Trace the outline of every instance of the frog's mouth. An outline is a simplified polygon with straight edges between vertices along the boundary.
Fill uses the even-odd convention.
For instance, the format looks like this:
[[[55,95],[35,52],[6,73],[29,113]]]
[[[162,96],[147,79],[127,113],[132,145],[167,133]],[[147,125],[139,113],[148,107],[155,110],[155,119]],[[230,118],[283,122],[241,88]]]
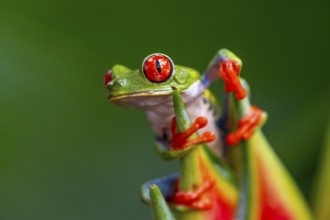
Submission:
[[[170,104],[172,99],[170,95],[171,95],[173,90],[171,89],[166,89],[162,90],[151,90],[138,92],[123,94],[117,95],[113,95],[109,94],[108,96],[108,100],[116,105],[128,107],[142,108],[155,106],[169,102]]]
[[[120,106],[140,108],[152,108],[156,106],[163,105],[163,106],[172,105],[172,97],[171,95],[173,91],[171,87],[165,89],[159,90],[151,90],[134,92],[130,93],[118,94],[114,94],[109,90],[108,100],[113,103]],[[205,88],[203,86],[200,81],[196,81],[198,82],[193,83],[189,88],[181,92],[183,99],[187,101],[194,99],[199,95],[203,93]]]
[[[169,95],[171,94],[173,90],[171,89],[165,89],[163,90],[152,90],[137,92],[130,93],[117,95],[113,95],[109,94],[108,96],[108,100],[112,102],[114,102],[130,98],[140,97],[144,97],[159,96]]]

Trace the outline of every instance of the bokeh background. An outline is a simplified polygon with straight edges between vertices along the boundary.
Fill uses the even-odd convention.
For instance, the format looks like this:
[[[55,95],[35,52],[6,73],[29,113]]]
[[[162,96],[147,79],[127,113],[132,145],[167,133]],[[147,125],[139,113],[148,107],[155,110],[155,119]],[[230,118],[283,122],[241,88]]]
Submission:
[[[329,112],[329,78],[330,24],[329,1],[186,1],[126,1],[84,1],[0,0],[0,219],[4,220],[143,219],[151,219],[149,209],[139,202],[139,187],[146,180],[174,172],[177,168],[176,162],[162,162],[154,152],[152,132],[143,112],[115,107],[107,102],[103,82],[104,73],[115,64],[120,63],[132,68],[139,68],[144,57],[153,52],[162,52],[171,56],[175,63],[195,68],[202,72],[217,50],[224,47],[229,48],[242,58],[244,65],[242,73],[251,85],[254,103],[267,111],[270,117],[264,129],[266,135],[302,189],[306,197],[310,196],[312,182]],[[222,96],[222,84],[217,84],[214,89],[220,100]]]

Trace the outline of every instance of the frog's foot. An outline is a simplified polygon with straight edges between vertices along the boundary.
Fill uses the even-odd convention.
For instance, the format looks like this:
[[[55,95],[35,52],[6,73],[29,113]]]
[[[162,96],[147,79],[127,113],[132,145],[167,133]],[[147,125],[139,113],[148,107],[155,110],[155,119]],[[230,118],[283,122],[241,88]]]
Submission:
[[[202,134],[194,139],[189,140],[187,139],[197,131],[207,125],[208,121],[206,117],[198,117],[191,126],[181,133],[177,133],[177,124],[176,119],[177,118],[173,117],[171,130],[172,128],[172,135],[171,148],[175,150],[181,150],[186,148],[192,145],[203,143],[207,143],[215,140],[215,135],[211,132],[206,131]]]
[[[175,195],[168,201],[177,205],[182,205],[195,209],[206,210],[212,208],[212,206],[211,201],[207,198],[202,198],[203,195],[208,191],[215,185],[215,181],[208,179],[210,180],[203,181],[202,185],[192,191],[182,192],[176,190]]]
[[[219,73],[220,77],[224,80],[225,84],[225,91],[228,92],[235,92],[236,96],[236,98],[240,100],[246,97],[246,91],[241,84],[239,77],[240,69],[239,64],[233,60],[228,60],[222,61],[219,68]]]
[[[249,113],[244,116],[239,122],[238,130],[229,134],[226,138],[226,140],[227,144],[232,146],[238,144],[240,140],[246,140],[250,138],[254,132],[255,130],[260,124],[262,120],[263,112],[262,110],[255,106],[251,106]]]

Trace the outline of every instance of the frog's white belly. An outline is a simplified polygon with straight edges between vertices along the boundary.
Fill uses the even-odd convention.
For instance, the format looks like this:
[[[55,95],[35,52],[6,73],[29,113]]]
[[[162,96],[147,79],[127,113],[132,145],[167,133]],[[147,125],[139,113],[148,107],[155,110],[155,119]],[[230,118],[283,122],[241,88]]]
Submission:
[[[220,156],[222,155],[222,151],[221,140],[220,142],[221,135],[219,130],[216,125],[217,118],[214,113],[214,109],[209,107],[209,103],[203,101],[203,94],[205,89],[201,82],[199,81],[192,85],[185,91],[181,93],[185,104],[186,109],[192,121],[201,116],[207,117],[209,122],[206,127],[200,129],[198,133],[200,134],[206,131],[212,131],[216,136],[216,140],[208,144],[213,151]],[[172,119],[174,115],[172,99],[172,96],[164,96],[159,104],[151,106],[146,106],[144,109],[151,124],[152,128],[155,133],[160,139],[166,143],[169,143],[172,137],[171,126]]]

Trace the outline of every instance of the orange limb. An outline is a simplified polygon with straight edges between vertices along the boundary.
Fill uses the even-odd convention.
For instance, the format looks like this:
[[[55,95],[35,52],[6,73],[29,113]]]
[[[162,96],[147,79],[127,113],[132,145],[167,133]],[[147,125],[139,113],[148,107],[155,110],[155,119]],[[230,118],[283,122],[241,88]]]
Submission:
[[[239,77],[240,69],[240,67],[238,63],[232,60],[226,60],[220,63],[219,72],[220,77],[224,80],[225,84],[225,91],[228,92],[235,92],[236,98],[240,100],[246,97],[246,91],[241,84]]]
[[[212,205],[209,199],[205,198],[200,198],[215,185],[215,181],[213,180],[205,180],[207,181],[203,181],[202,185],[198,187],[198,188],[192,191],[183,192],[179,192],[176,188],[176,192],[174,195],[169,201],[172,203],[179,205],[184,205],[191,208],[203,210],[207,210],[212,208]],[[177,181],[177,185],[178,187],[178,183]]]
[[[206,126],[208,122],[207,118],[205,117],[198,117],[191,126],[181,133],[177,133],[177,125],[175,117],[173,117],[171,129],[172,129],[172,137],[171,148],[175,150],[181,150],[186,148],[192,145],[203,143],[207,143],[215,140],[215,135],[211,132],[205,132],[201,135],[193,139],[189,140],[188,139],[190,136],[200,129]]]
[[[260,123],[262,118],[262,110],[255,106],[251,106],[249,113],[244,116],[239,122],[238,130],[227,135],[226,140],[227,144],[231,146],[238,144],[240,140],[246,140],[250,138],[253,134],[256,128]]]

